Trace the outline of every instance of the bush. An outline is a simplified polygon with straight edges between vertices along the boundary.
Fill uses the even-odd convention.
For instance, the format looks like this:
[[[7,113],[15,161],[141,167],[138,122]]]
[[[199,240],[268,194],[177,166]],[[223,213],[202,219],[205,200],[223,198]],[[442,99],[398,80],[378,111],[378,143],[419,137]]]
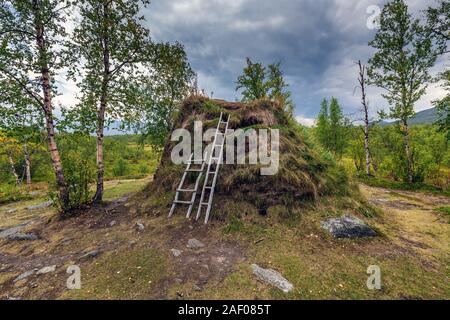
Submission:
[[[90,137],[79,134],[74,134],[72,135],[63,135],[61,138],[60,145],[65,178],[69,190],[70,200],[70,205],[69,210],[77,209],[90,203],[93,195],[90,186],[95,180],[96,166],[91,152],[92,148],[90,144],[92,141]],[[50,196],[60,209],[62,207],[57,195],[53,193]]]
[[[113,169],[113,173],[114,177],[122,177],[126,175],[129,170],[128,164],[123,158],[119,158],[114,165]]]

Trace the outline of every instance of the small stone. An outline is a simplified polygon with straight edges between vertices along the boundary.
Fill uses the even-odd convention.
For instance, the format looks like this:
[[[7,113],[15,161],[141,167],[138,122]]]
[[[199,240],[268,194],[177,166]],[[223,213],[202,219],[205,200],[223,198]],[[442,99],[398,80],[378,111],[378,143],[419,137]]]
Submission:
[[[114,220],[112,221],[111,221],[109,225],[111,226],[109,227],[112,227],[116,225],[116,221]]]
[[[25,272],[20,275],[13,280],[14,283],[27,278],[35,273],[35,270],[32,270]]]
[[[189,227],[190,230],[193,230],[194,228],[191,224]]]
[[[18,209],[9,209],[5,212],[8,214],[12,214],[18,211],[16,210]]]
[[[195,291],[201,291],[202,290],[198,285],[194,284],[193,289]]]
[[[48,266],[44,267],[38,271],[37,272],[36,274],[40,275],[41,274],[45,274],[50,273],[55,271],[57,266],[55,265],[51,265],[53,266]]]
[[[216,260],[219,264],[223,264],[226,260],[226,257],[220,256],[216,258]]]
[[[25,209],[29,211],[40,209],[42,209],[50,207],[53,203],[53,201],[49,201],[36,205],[26,207]]]
[[[201,248],[205,246],[202,242],[194,238],[195,239],[192,239],[188,240],[188,242],[187,247],[193,249],[197,249]]]
[[[179,257],[182,253],[182,251],[180,250],[175,249],[171,249],[171,251],[174,257]]]
[[[98,250],[94,250],[92,251],[91,251],[82,256],[80,259],[85,259],[94,258],[98,256],[101,252]]]
[[[253,274],[259,279],[271,285],[276,287],[281,290],[285,293],[288,293],[294,289],[293,285],[281,275],[281,274],[274,270],[270,269],[264,269],[255,264],[252,265]]]
[[[139,223],[135,223],[137,224],[135,225],[138,231],[143,231],[145,228],[144,224],[137,222]]]
[[[184,283],[183,282],[183,280],[179,278],[176,278],[174,279],[175,283],[180,284]]]
[[[32,233],[27,233],[23,234],[21,233],[18,233],[7,236],[9,237],[6,238],[11,241],[31,241],[38,240],[38,236]]]

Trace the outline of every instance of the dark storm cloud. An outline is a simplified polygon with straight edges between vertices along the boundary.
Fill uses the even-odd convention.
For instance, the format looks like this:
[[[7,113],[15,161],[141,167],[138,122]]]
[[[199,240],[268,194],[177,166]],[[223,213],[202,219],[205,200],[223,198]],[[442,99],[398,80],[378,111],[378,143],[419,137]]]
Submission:
[[[297,106],[296,114],[308,118],[316,117],[318,106],[322,97],[336,96],[340,98],[347,114],[358,109],[358,97],[353,93],[356,82],[356,71],[354,62],[359,59],[366,61],[373,51],[366,45],[375,33],[366,26],[368,17],[367,8],[371,5],[382,5],[384,1],[379,0],[230,0],[154,0],[144,12],[155,39],[161,41],[179,41],[184,44],[193,67],[198,72],[200,85],[208,92],[214,91],[216,97],[235,100],[240,94],[235,92],[235,82],[244,65],[246,56],[266,64],[280,61],[291,86]],[[425,6],[423,2],[417,0],[408,2],[412,8],[417,11]],[[374,93],[373,99],[381,104],[378,95]]]

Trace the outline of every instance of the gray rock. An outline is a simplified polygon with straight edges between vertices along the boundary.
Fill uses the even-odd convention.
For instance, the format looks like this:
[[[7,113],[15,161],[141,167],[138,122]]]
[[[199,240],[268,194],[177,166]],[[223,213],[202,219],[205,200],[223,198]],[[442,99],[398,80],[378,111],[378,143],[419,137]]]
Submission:
[[[175,249],[171,249],[171,251],[174,257],[179,257],[182,253],[182,251],[180,250]]]
[[[53,266],[48,266],[41,268],[43,269],[38,270],[36,274],[40,275],[41,274],[46,274],[52,272],[54,272],[55,271],[57,266],[55,265],[51,265]]]
[[[49,201],[36,205],[26,207],[25,209],[29,211],[35,210],[42,209],[50,207],[53,203],[53,201]]]
[[[143,231],[145,228],[144,224],[138,222],[137,224],[136,222],[136,226],[135,224],[137,230],[139,231]]]
[[[271,285],[276,287],[286,293],[288,293],[294,289],[293,285],[281,275],[281,274],[274,270],[270,269],[264,269],[255,264],[252,264],[252,266],[253,274],[259,279]]]
[[[109,227],[112,227],[116,225],[116,221],[114,220],[112,221],[111,221],[109,225],[111,226]]]
[[[344,217],[331,219],[321,222],[322,228],[326,230],[332,234],[336,238],[351,238],[374,237],[379,235],[361,220],[355,217],[349,216],[342,216]]]
[[[23,229],[27,226],[33,223],[31,222],[33,221],[29,221],[18,225],[11,228],[5,229],[0,231],[0,238],[6,238],[9,236],[17,233]]]
[[[94,250],[92,251],[91,251],[87,253],[80,257],[82,258],[79,259],[87,259],[94,258],[100,255],[101,252],[98,250]]]
[[[197,249],[201,248],[205,246],[202,242],[194,238],[195,239],[192,239],[188,240],[188,242],[187,247],[193,249]]]
[[[7,239],[11,241],[31,241],[38,240],[39,238],[38,236],[32,233],[16,233],[8,236]]]
[[[23,273],[17,277],[13,280],[14,283],[27,278],[35,273],[35,270],[29,270],[31,271],[26,271],[28,272]]]
[[[8,214],[12,214],[18,211],[17,210],[17,209],[7,209],[6,213]]]

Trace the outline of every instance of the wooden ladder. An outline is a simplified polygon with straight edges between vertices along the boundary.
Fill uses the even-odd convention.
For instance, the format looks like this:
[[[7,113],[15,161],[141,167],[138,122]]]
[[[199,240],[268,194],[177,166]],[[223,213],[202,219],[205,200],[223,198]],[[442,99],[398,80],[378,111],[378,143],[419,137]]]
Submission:
[[[189,219],[193,208],[201,179],[206,165],[203,158],[198,160],[194,160],[194,154],[192,154],[188,162],[180,183],[176,191],[175,199],[174,200],[169,214],[169,218],[172,216],[177,205],[189,205],[186,217]],[[191,173],[198,173],[198,175],[193,189],[185,189],[184,186],[187,176]],[[180,200],[180,194],[188,194],[192,192],[191,200],[189,201]],[[201,168],[196,169],[190,167],[193,165],[201,165]]]
[[[227,119],[228,120],[224,121],[224,115],[225,114],[221,113],[218,125],[216,131],[213,144],[209,155],[207,155],[208,159],[208,165],[206,175],[204,181],[203,188],[197,213],[196,220],[199,220],[201,216],[203,208],[206,207],[205,219],[204,221],[206,225],[208,223],[212,206],[214,193],[217,182],[218,175],[220,166],[223,161],[223,152],[230,119],[230,115],[228,115]],[[212,184],[208,184],[212,175]],[[221,128],[222,126],[226,126],[222,132]],[[205,197],[207,197],[207,201],[205,203]],[[209,191],[209,195],[205,194]]]
[[[196,218],[197,221],[201,217],[202,209],[203,207],[207,206],[205,218],[205,224],[208,223],[213,200],[214,191],[217,183],[217,179],[220,165],[223,160],[223,152],[226,135],[228,130],[230,115],[228,115],[226,122],[224,119],[224,115],[222,112],[217,126],[211,150],[209,154],[205,152],[205,156],[201,159],[194,159],[194,154],[191,155],[179,185],[169,214],[169,219],[173,214],[177,205],[189,205],[186,217],[190,218],[195,202],[200,182],[202,178],[207,163],[208,165],[206,175],[204,179],[202,192]],[[189,173],[198,173],[198,175],[193,189],[185,189],[184,186],[186,179]],[[180,195],[192,193],[191,199],[190,201],[180,200]],[[201,168],[195,169],[191,168],[192,165],[201,165]],[[204,202],[207,191],[209,190],[208,201]],[[212,177],[212,184],[208,185],[211,175]],[[225,126],[223,130],[221,128]]]

